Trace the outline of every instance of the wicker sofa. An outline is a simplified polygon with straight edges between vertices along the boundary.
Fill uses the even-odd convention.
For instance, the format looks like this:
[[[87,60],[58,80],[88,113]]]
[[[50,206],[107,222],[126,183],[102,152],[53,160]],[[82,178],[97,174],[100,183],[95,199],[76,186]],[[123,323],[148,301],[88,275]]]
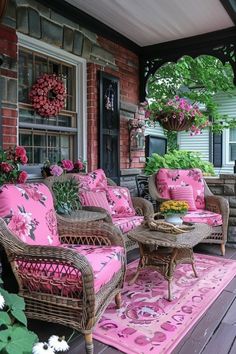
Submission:
[[[135,211],[135,215],[131,216],[127,216],[123,218],[113,218],[109,212],[103,208],[96,206],[83,206],[83,209],[86,210],[97,212],[101,211],[106,213],[107,217],[106,218],[106,222],[110,223],[116,226],[122,232],[127,252],[139,246],[127,237],[128,232],[138,226],[142,223],[144,219],[153,214],[153,205],[149,201],[144,199],[140,197],[131,197],[132,205]],[[44,183],[48,186],[54,196],[55,201],[55,197],[53,189],[53,184],[56,182],[62,182],[69,179],[74,178],[78,179],[78,174],[68,173],[62,175],[58,177],[56,176],[52,176],[44,179]],[[116,187],[116,185],[113,181],[106,177],[107,185]],[[77,219],[74,212],[70,219]],[[77,214],[79,219],[80,210],[78,210]],[[79,194],[80,186],[78,192]]]
[[[77,223],[55,214],[52,196],[47,186],[41,183],[29,183],[18,185],[2,185],[0,196],[0,245],[4,248],[19,286],[19,295],[25,298],[26,308],[25,312],[27,317],[40,320],[57,323],[70,327],[84,334],[87,354],[93,354],[92,329],[101,316],[106,307],[114,296],[118,308],[121,301],[120,293],[124,280],[126,265],[126,257],[124,243],[121,233],[113,225],[106,223]]]
[[[221,248],[221,254],[225,256],[225,245],[227,240],[227,236],[229,213],[229,207],[228,200],[222,197],[213,195],[213,194],[208,187],[203,177],[201,170],[197,169],[182,170],[180,169],[170,169],[160,168],[157,173],[155,173],[149,177],[149,192],[151,196],[157,203],[157,205],[166,200],[171,199],[170,189],[174,189],[179,186],[184,187],[191,186],[193,195],[193,201],[196,206],[195,211],[191,211],[186,214],[183,220],[187,222],[202,222],[212,226],[212,234],[201,242],[208,243],[219,244]],[[187,191],[187,197],[189,197],[189,191]]]

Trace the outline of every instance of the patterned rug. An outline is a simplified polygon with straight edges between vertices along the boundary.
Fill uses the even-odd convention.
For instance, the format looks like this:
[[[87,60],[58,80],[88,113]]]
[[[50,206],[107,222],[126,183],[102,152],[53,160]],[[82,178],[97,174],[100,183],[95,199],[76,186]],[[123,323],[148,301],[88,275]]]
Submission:
[[[94,334],[94,338],[102,342],[112,346],[125,353],[131,354],[135,353],[140,354],[169,354],[194,324],[219,295],[236,274],[236,261],[229,260],[219,257],[195,254],[195,262],[198,278],[194,277],[191,265],[183,264],[177,266],[172,284],[173,302],[166,301],[167,293],[167,282],[158,272],[150,270],[143,270],[134,284],[129,287],[128,282],[132,277],[137,267],[138,261],[135,261],[128,265],[126,281],[122,294],[122,308],[118,310],[115,309],[115,304],[112,302],[95,328]]]

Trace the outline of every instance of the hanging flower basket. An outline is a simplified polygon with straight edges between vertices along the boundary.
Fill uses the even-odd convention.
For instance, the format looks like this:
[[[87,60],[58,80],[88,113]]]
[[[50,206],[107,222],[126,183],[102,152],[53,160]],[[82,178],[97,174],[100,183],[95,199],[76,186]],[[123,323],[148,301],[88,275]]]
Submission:
[[[163,116],[160,116],[156,119],[160,124],[163,128],[169,131],[185,131],[190,129],[194,122],[194,117],[190,119],[187,119],[179,120],[177,117],[173,118],[173,115],[167,115]]]

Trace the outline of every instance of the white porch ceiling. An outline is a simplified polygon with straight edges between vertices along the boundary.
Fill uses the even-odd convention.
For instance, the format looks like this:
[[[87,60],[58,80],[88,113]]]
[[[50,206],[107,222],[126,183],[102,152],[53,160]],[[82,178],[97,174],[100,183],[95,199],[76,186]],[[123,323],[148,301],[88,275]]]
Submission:
[[[219,0],[66,0],[67,2],[85,12],[120,33],[140,46],[145,46],[193,36],[227,28],[234,26],[234,24]]]

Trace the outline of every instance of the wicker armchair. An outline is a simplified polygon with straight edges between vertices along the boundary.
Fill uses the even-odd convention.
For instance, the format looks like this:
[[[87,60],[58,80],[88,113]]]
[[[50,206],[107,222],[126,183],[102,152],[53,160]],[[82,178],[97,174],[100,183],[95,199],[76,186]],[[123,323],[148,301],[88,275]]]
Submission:
[[[190,175],[193,176],[194,173],[199,173],[198,182],[202,183],[203,187],[203,197],[205,205],[205,210],[215,213],[220,214],[222,220],[220,224],[216,226],[212,225],[212,234],[201,242],[206,243],[220,244],[221,250],[221,254],[225,256],[225,245],[227,241],[227,236],[229,213],[229,207],[228,200],[220,196],[216,196],[211,192],[202,176],[201,171],[197,169],[193,169],[191,170],[185,170],[187,171],[191,171]],[[172,174],[176,172],[178,175],[178,182],[175,181],[175,177],[172,178],[172,180],[166,181],[162,180],[162,181],[158,186],[158,174],[162,170],[168,171],[168,169],[161,169],[156,173],[155,173],[149,177],[149,192],[152,198],[157,201],[157,205],[168,199],[162,197],[162,193],[165,185],[169,188],[171,184],[176,184],[185,183],[184,179],[181,178],[181,170],[170,170]],[[195,187],[192,188],[195,189]]]
[[[86,352],[93,353],[92,329],[111,300],[115,297],[116,305],[120,306],[120,291],[123,285],[126,266],[126,258],[123,240],[120,232],[110,224],[93,222],[87,223],[74,222],[56,214],[53,208],[53,201],[49,189],[43,184],[36,184],[30,183],[26,185],[4,185],[0,194],[0,243],[4,248],[19,286],[19,295],[24,297],[26,305],[26,317],[61,324],[70,327],[83,333],[85,338]],[[44,209],[46,212],[47,225],[42,225]],[[42,234],[42,227],[47,228],[47,232]],[[24,216],[27,222],[24,229]],[[38,227],[38,237],[35,236]],[[18,223],[21,217],[22,224]]]
[[[135,210],[136,216],[142,216],[146,218],[154,213],[153,206],[151,202],[143,198],[139,197],[131,197],[132,203]],[[55,196],[53,190],[53,184],[59,181],[63,182],[64,181],[73,178],[77,178],[78,174],[69,173],[61,175],[60,177],[54,176],[46,178],[43,182],[47,185],[53,195],[54,201],[55,203]],[[84,210],[96,212],[101,212],[106,214],[106,217],[102,219],[109,223],[113,223],[111,216],[105,209],[99,207],[89,206],[83,206],[82,209]],[[127,237],[128,232],[122,232],[125,245],[127,251],[131,250],[138,247],[138,244]],[[107,177],[108,186],[116,186],[115,182],[108,178]],[[72,219],[77,219],[76,215],[77,213],[79,218],[80,210],[76,213],[72,213],[70,217]]]

